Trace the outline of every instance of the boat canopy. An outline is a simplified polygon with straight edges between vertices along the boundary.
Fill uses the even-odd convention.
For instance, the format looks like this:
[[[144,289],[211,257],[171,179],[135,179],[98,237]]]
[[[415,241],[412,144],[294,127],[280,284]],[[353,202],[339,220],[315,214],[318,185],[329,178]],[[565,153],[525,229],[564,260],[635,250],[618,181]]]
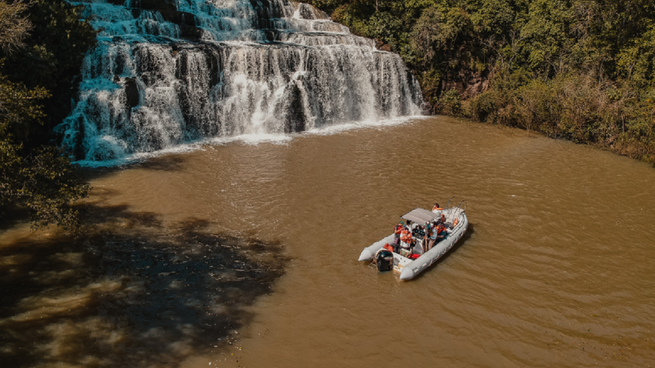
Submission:
[[[422,223],[426,223],[431,221],[440,216],[439,215],[428,210],[419,208],[417,208],[402,216],[401,217],[402,219],[407,220],[421,224]]]

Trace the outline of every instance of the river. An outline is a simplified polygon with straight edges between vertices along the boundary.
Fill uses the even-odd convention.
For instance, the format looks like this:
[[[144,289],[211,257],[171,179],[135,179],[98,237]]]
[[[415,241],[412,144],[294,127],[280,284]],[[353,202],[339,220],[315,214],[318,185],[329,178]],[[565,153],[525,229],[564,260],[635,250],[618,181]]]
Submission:
[[[602,151],[517,130],[434,116],[397,125],[370,127],[323,134],[302,134],[277,142],[208,144],[194,150],[162,155],[124,168],[91,170],[92,191],[83,211],[88,224],[80,241],[48,231],[30,233],[25,224],[16,224],[0,237],[0,287],[5,299],[0,316],[0,351],[13,366],[58,367],[223,367],[430,367],[647,367],[655,365],[655,173],[650,165]],[[430,208],[436,200],[443,205],[454,195],[453,204],[464,200],[471,225],[465,239],[433,267],[412,282],[401,282],[391,273],[382,274],[357,260],[360,250],[390,233],[399,216],[416,207]]]

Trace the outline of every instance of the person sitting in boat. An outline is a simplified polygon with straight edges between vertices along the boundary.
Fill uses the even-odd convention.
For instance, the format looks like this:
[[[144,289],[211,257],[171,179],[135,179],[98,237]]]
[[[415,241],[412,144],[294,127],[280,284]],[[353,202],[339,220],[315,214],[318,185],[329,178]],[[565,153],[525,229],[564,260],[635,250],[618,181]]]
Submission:
[[[401,232],[400,237],[401,242],[400,245],[401,249],[400,250],[400,254],[406,257],[409,257],[411,253],[412,234],[410,230],[408,228],[404,228]]]
[[[440,207],[438,203],[435,203],[435,204],[432,209],[432,212],[435,213],[439,213],[444,210]]]
[[[446,227],[443,222],[439,222],[436,229],[436,233],[437,235],[436,240],[439,241],[445,238],[452,230]]]

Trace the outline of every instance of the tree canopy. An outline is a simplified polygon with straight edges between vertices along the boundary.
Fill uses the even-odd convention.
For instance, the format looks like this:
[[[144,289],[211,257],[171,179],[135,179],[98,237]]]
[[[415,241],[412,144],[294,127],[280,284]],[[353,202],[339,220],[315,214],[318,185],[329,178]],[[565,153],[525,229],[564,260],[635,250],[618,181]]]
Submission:
[[[81,21],[75,9],[60,0],[36,0],[29,4],[19,1],[8,3],[0,0],[0,47],[1,53],[0,76],[0,216],[6,215],[19,206],[29,209],[33,224],[38,227],[54,224],[70,230],[76,229],[79,224],[78,213],[71,204],[87,195],[88,186],[77,172],[66,155],[54,145],[51,129],[57,121],[50,121],[57,113],[61,103],[61,94],[55,99],[50,91],[60,93],[70,101],[70,91],[74,75],[79,73],[80,64],[88,48],[95,44],[95,32],[85,23]]]

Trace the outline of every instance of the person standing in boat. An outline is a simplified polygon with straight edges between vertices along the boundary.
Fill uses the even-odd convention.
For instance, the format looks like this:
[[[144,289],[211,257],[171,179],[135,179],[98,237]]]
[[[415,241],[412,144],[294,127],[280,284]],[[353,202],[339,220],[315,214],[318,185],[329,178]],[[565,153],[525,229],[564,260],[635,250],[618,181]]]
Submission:
[[[394,243],[393,248],[394,246],[394,252],[399,253],[400,239],[401,232],[402,232],[405,227],[404,223],[401,221],[395,226],[394,233]]]
[[[429,227],[428,235],[427,236],[429,237],[428,250],[431,250],[433,247],[435,245],[438,233],[437,232],[437,225],[436,223],[432,223],[428,225]]]
[[[432,240],[431,236],[433,232],[434,228],[432,224],[433,223],[428,222],[425,226],[425,231],[423,245],[423,252],[427,252],[431,247],[431,240]]]
[[[402,256],[409,257],[411,253],[412,234],[410,230],[408,228],[404,228],[401,232],[400,237],[401,242],[400,244],[401,250],[400,248],[400,253]]]

